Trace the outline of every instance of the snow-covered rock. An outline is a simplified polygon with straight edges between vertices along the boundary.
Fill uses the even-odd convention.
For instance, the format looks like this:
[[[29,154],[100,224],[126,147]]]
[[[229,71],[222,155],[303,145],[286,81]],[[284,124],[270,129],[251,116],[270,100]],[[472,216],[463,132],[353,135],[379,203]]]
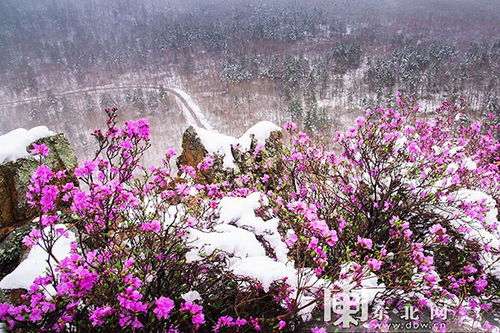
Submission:
[[[67,176],[54,181],[57,186],[70,182],[78,185],[78,181],[74,176],[72,172],[77,165],[77,160],[74,150],[64,134],[50,135],[53,133],[42,126],[29,131],[18,129],[1,137],[0,150],[7,153],[9,162],[0,163],[0,278],[10,272],[19,262],[22,249],[20,241],[31,229],[33,218],[39,214],[27,201],[26,196],[27,189],[30,183],[30,177],[39,165],[39,160],[31,156],[26,156],[30,144],[33,140],[43,143],[49,148],[50,152],[43,160],[45,164],[51,167],[54,173],[61,170],[68,170]],[[11,143],[18,148],[10,147]]]
[[[237,138],[219,133],[215,131],[195,126],[191,126],[184,132],[182,146],[183,150],[181,155],[177,161],[178,165],[187,165],[195,167],[199,163],[208,155],[215,156],[219,156],[223,159],[220,168],[237,170],[238,168],[233,151],[233,147],[240,152],[249,152],[252,148],[252,143],[264,145],[273,132],[281,133],[280,127],[268,121],[261,121],[250,128],[239,138]]]
[[[237,143],[241,146],[242,150],[247,151],[251,148],[251,138],[254,137],[257,141],[258,144],[265,144],[267,139],[269,138],[272,132],[281,131],[281,128],[273,123],[268,121],[260,121],[250,128],[239,138]]]
[[[197,134],[201,141],[201,143],[206,150],[209,155],[219,155],[223,156],[223,168],[236,168],[231,150],[231,146],[235,145],[239,142],[236,138],[222,134],[217,132],[211,131],[198,127],[196,127],[195,130]]]
[[[264,144],[271,134],[272,132],[281,131],[280,127],[268,121],[261,121],[247,130],[239,139],[212,131],[197,127],[195,129],[204,147],[205,147],[209,155],[219,155],[223,156],[224,168],[235,168],[234,158],[232,154],[231,146],[236,146],[243,151],[247,151],[251,149],[252,137],[256,140],[258,144]]]
[[[5,162],[14,161],[20,158],[28,156],[27,147],[32,143],[42,138],[54,135],[55,133],[51,131],[45,126],[39,126],[28,130],[21,128],[16,129],[0,136],[0,164]]]

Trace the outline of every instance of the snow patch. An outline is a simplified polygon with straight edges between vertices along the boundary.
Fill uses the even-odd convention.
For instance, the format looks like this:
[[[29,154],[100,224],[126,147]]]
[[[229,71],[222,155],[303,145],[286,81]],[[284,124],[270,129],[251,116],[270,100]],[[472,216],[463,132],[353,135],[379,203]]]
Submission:
[[[234,169],[236,167],[233,156],[231,150],[231,145],[237,145],[237,140],[233,137],[224,135],[214,131],[210,131],[199,127],[194,126],[195,129],[203,145],[209,154],[214,155],[219,155],[223,156],[223,164],[224,168],[230,168]]]
[[[252,137],[256,139],[258,144],[264,144],[272,132],[277,131],[281,131],[280,127],[268,121],[261,121],[256,124],[247,130],[239,139],[216,132],[201,128],[197,126],[193,126],[195,129],[203,145],[209,154],[219,155],[223,156],[223,164],[224,168],[236,168],[233,157],[231,147],[236,146],[243,151],[248,151],[251,145]]]
[[[255,192],[245,198],[231,197],[226,197],[221,200],[220,219],[226,223],[234,222],[238,227],[252,231],[252,233],[258,236],[262,236],[270,245],[274,252],[279,262],[287,262],[288,249],[286,245],[282,240],[278,230],[278,219],[275,218],[265,221],[260,217],[255,216],[254,210],[259,208],[268,204],[267,198],[259,193]]]
[[[188,240],[193,249],[188,254],[189,260],[196,260],[199,252],[211,253],[218,250],[233,254],[236,258],[261,257],[266,255],[266,250],[256,236],[260,236],[266,241],[273,251],[278,261],[284,263],[288,262],[288,249],[286,245],[283,241],[278,231],[278,219],[272,219],[265,221],[260,217],[256,216],[254,211],[263,205],[267,205],[267,198],[257,191],[244,198],[236,197],[225,197],[220,202],[219,220],[217,225],[209,231],[205,231],[194,229],[189,229],[189,235]],[[276,261],[273,257],[271,260]]]
[[[199,260],[202,253],[209,254],[219,250],[228,253],[227,261],[229,269],[235,274],[259,282],[265,291],[268,292],[273,282],[286,281],[294,290],[292,297],[296,297],[297,290],[303,290],[297,298],[300,305],[304,307],[299,313],[305,321],[310,319],[313,310],[317,304],[314,301],[314,291],[322,288],[327,285],[326,281],[317,278],[313,271],[309,268],[296,269],[293,262],[288,257],[288,248],[282,239],[278,229],[278,218],[265,220],[255,215],[255,210],[268,205],[268,198],[257,191],[245,197],[225,197],[220,201],[219,217],[216,225],[209,230],[188,229],[188,242],[193,249],[185,255],[188,261]]]
[[[295,281],[297,280],[297,273],[294,267],[281,262],[277,262],[266,256],[255,257],[245,258],[237,262],[233,267],[233,272],[237,275],[246,276],[258,281],[262,284],[264,291],[269,291],[270,286],[273,282],[282,280],[286,278],[289,283],[296,285]]]
[[[33,283],[35,279],[43,275],[49,267],[47,261],[48,257],[47,252],[39,245],[35,245],[30,251],[27,258],[19,264],[15,270],[3,278],[0,282],[0,288],[3,289],[20,289],[18,288],[28,289]],[[61,229],[65,230],[68,235],[68,237],[61,236],[55,243],[53,249],[53,253],[57,260],[60,261],[67,257],[70,253],[71,249],[71,243],[76,241],[74,233],[67,231],[65,225],[60,224],[54,226],[54,230]],[[50,227],[46,227],[43,231],[47,236],[50,232]],[[55,261],[52,257],[50,260],[52,267],[57,266]]]
[[[193,229],[189,229],[190,235],[190,245],[191,245],[198,249],[192,251],[193,258],[197,258],[194,254],[202,248],[204,253],[211,253],[217,250],[221,250],[235,255],[241,258],[256,256],[265,256],[265,251],[253,233],[243,229],[230,225],[219,225],[214,228],[215,232],[205,232]]]
[[[180,296],[187,302],[191,302],[191,303],[195,301],[200,301],[202,300],[201,296],[198,291],[194,290],[192,290]]]
[[[0,136],[0,163],[3,163],[16,160],[20,158],[28,156],[27,147],[36,140],[46,137],[54,135],[55,133],[51,131],[45,126],[40,126],[27,130],[23,128],[19,128]]]
[[[268,121],[260,121],[250,128],[242,135],[238,141],[241,147],[244,151],[248,151],[250,148],[252,135],[256,139],[258,144],[264,144],[269,137],[271,133],[277,131],[281,131],[281,128],[273,123]]]
[[[339,288],[356,296],[363,303],[369,305],[375,300],[377,293],[383,293],[386,287],[384,283],[378,284],[378,278],[372,271],[366,271],[361,275],[354,269],[359,265],[354,262],[349,262],[341,266],[341,271],[339,275],[341,278],[334,283],[334,287]]]

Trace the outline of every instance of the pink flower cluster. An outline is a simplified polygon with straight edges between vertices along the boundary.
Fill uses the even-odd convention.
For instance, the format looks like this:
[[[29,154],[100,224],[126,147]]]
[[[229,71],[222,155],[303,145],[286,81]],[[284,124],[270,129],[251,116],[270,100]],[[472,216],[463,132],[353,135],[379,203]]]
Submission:
[[[181,304],[180,309],[181,312],[185,312],[190,314],[192,323],[196,326],[194,327],[197,328],[201,325],[205,323],[205,318],[203,312],[202,313],[203,307],[199,305],[189,302],[185,302]]]

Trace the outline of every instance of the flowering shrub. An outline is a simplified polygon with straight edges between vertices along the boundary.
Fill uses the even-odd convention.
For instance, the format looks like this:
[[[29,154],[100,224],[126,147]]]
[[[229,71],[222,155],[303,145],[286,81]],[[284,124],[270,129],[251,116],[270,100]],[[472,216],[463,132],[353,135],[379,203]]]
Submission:
[[[271,152],[262,144],[247,156],[254,167],[242,169],[235,178],[219,183],[205,184],[197,182],[197,173],[215,167],[210,156],[196,166],[181,166],[176,176],[170,166],[175,151],[168,150],[162,166],[147,168],[141,165],[141,157],[151,144],[147,120],[129,121],[119,128],[116,121],[116,109],[107,109],[107,129],[93,133],[99,144],[95,159],[85,162],[74,171],[81,185],[59,184],[66,172],[54,173],[42,163],[33,175],[27,196],[30,204],[40,212],[38,225],[24,240],[25,245],[42,247],[48,255],[46,274],[36,279],[25,295],[23,305],[0,304],[0,318],[14,330],[149,331],[246,331],[295,330],[308,321],[322,318],[324,290],[356,290],[376,312],[364,324],[367,330],[385,330],[392,319],[390,311],[411,303],[423,315],[433,306],[447,306],[449,313],[447,323],[475,331],[492,328],[484,316],[497,310],[500,274],[497,202],[500,176],[495,160],[500,150],[494,126],[475,124],[464,126],[454,122],[459,106],[444,104],[433,121],[418,120],[419,108],[399,97],[395,109],[366,110],[366,118],[358,118],[353,129],[335,135],[333,151],[329,151],[298,130],[293,123],[285,124],[292,143]],[[66,259],[58,260],[54,253],[58,240],[74,233],[76,238]],[[49,153],[47,147],[36,145],[31,153],[43,159]],[[70,210],[60,212],[61,203]],[[312,332],[324,331],[320,326]]]
[[[490,327],[482,316],[494,307],[498,310],[499,260],[498,203],[492,198],[499,198],[499,172],[494,160],[498,158],[500,146],[495,138],[498,128],[475,123],[468,127],[457,125],[455,120],[461,112],[457,105],[445,104],[436,110],[439,115],[432,121],[423,121],[416,118],[419,108],[398,97],[396,109],[366,110],[366,118],[358,118],[354,127],[343,133],[337,132],[334,139],[338,153],[325,151],[291,125],[293,149],[286,152],[288,172],[284,178],[282,187],[271,195],[280,207],[280,217],[288,222],[289,233],[302,235],[293,239],[297,254],[313,250],[317,275],[332,279],[334,288],[345,288],[341,281],[346,278],[355,285],[361,285],[368,272],[375,273],[378,279],[378,292],[372,303],[374,308],[382,310],[369,323],[368,329],[388,329],[387,323],[391,320],[387,310],[391,308],[402,309],[403,305],[412,304],[422,312],[431,307],[448,307],[455,326],[473,325],[475,330]],[[345,274],[346,264],[352,272]],[[288,188],[295,190],[288,194]]]

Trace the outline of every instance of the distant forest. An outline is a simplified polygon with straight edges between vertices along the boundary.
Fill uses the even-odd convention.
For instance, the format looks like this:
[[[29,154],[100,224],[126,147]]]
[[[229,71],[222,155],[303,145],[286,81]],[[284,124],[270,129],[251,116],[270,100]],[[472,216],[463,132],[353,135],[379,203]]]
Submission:
[[[500,47],[500,1],[490,0],[475,1],[455,0],[349,0],[314,0],[310,1],[260,0],[163,1],[159,0],[46,0],[32,1],[4,0],[0,3],[0,88],[7,99],[47,94],[48,89],[58,88],[69,89],[94,85],[97,77],[120,75],[131,72],[153,73],[174,63],[184,75],[193,75],[196,62],[206,60],[215,63],[210,69],[218,74],[221,85],[232,85],[259,80],[269,80],[276,85],[291,117],[305,122],[311,128],[329,119],[317,105],[317,99],[324,99],[345,88],[339,78],[346,73],[361,73],[366,96],[365,105],[369,106],[393,95],[395,91],[402,91],[414,97],[431,99],[435,96],[456,102],[463,96],[471,97],[474,110],[482,114],[499,111]],[[342,91],[351,96],[354,91]]]

